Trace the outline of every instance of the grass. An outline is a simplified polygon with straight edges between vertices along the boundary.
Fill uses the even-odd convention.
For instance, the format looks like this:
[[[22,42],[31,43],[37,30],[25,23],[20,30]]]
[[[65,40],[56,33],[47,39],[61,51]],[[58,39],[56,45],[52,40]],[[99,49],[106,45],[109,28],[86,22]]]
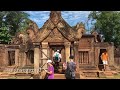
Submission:
[[[120,79],[120,73],[116,75],[115,75],[112,77],[102,77],[99,79]]]
[[[113,75],[115,76],[111,79],[120,79],[120,74],[116,75]]]

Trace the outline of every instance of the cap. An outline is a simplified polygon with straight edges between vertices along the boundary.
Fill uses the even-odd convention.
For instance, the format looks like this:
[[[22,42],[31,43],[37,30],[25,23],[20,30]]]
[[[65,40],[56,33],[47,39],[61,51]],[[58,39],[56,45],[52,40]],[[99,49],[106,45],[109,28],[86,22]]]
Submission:
[[[52,63],[52,61],[51,60],[47,60],[47,63]]]
[[[59,52],[59,50],[56,51]]]

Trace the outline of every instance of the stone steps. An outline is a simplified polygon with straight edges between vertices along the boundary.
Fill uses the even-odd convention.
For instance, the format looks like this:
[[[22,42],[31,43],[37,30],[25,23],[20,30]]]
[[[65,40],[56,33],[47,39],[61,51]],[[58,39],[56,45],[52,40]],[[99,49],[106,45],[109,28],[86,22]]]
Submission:
[[[54,79],[66,79],[65,76],[65,74],[54,74]]]
[[[98,74],[99,72],[99,77],[114,77],[115,73],[116,75],[115,71],[99,71]]]
[[[54,79],[66,79],[65,76],[65,74],[54,74]],[[80,79],[80,74],[79,73],[75,73],[76,75],[76,79]]]
[[[82,75],[82,76],[87,77],[98,77],[98,70],[83,70],[81,71]]]

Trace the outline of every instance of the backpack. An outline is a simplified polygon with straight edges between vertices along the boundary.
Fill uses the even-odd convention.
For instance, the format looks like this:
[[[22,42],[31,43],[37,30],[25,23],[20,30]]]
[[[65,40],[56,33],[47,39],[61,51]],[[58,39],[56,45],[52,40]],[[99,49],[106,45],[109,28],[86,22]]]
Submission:
[[[66,79],[71,79],[71,72],[69,68],[68,67],[65,71],[65,75]]]
[[[76,64],[73,62],[71,62],[70,65],[70,69],[71,71],[75,71],[76,69]]]
[[[74,62],[73,64],[73,68],[75,71],[76,67],[76,64]]]
[[[65,75],[66,79],[71,79],[71,72],[68,61],[67,64],[66,62],[67,67],[65,71]]]
[[[59,59],[59,55],[60,54],[56,53],[55,58],[56,61],[60,60]]]

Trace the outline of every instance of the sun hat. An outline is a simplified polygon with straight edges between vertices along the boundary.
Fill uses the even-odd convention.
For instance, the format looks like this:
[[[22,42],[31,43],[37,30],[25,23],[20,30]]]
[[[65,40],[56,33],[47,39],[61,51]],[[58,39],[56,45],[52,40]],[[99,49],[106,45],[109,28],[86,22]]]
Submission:
[[[47,63],[52,63],[52,61],[51,60],[47,60]]]

